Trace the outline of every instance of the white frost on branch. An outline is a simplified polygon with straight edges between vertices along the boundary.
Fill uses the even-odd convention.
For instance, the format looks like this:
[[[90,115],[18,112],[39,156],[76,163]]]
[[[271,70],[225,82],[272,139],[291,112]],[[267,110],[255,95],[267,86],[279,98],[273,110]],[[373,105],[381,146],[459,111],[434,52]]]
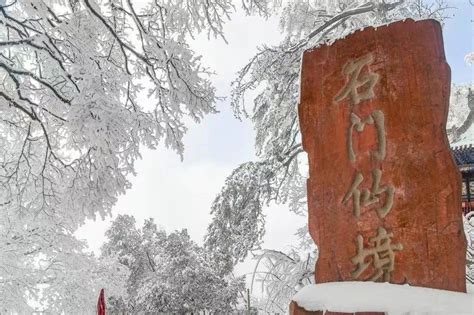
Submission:
[[[465,57],[465,62],[471,65],[474,63],[474,52],[472,52],[468,53]]]
[[[62,305],[60,299],[69,299],[67,290],[63,290],[60,274],[69,268],[73,271],[88,270],[90,261],[82,258],[84,247],[73,237],[73,233],[85,220],[108,215],[118,196],[130,187],[129,176],[135,174],[134,163],[140,156],[140,146],[155,148],[160,142],[182,155],[184,150],[182,140],[185,130],[184,120],[190,118],[198,122],[207,114],[215,112],[216,95],[209,79],[211,71],[205,67],[187,43],[188,38],[199,32],[205,32],[211,37],[223,37],[223,24],[235,8],[230,0],[184,1],[153,0],[142,2],[127,0],[7,0],[0,3],[0,135],[0,268],[0,310],[30,313],[27,301],[45,298],[37,289],[38,283],[54,293],[57,305]]]
[[[466,277],[467,283],[474,285],[474,213],[470,212],[464,219],[463,217],[464,226],[464,230],[466,237],[467,242],[466,261]]]
[[[263,298],[258,301],[255,307],[264,312],[268,312],[273,314],[280,313],[286,313],[289,302],[294,295],[301,289],[307,285],[314,283],[314,269],[317,256],[315,252],[309,252],[301,255],[295,249],[287,253],[274,250],[264,250],[262,254],[255,256],[256,263],[251,282],[251,289],[254,294],[258,289],[257,284],[260,283]]]

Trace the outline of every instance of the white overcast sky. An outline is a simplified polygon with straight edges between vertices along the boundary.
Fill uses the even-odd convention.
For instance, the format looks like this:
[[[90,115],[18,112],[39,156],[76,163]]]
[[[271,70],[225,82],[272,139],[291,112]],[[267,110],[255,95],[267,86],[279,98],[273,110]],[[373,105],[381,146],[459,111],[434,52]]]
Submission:
[[[205,65],[215,70],[216,74],[212,79],[219,95],[228,97],[217,104],[220,113],[208,116],[199,124],[188,124],[189,131],[184,139],[185,147],[184,161],[181,163],[179,156],[173,152],[162,148],[155,150],[142,150],[142,159],[136,162],[137,177],[131,178],[132,187],[125,195],[121,196],[113,209],[113,215],[122,214],[134,215],[140,226],[145,219],[152,217],[159,226],[169,232],[186,227],[193,240],[201,244],[211,217],[209,212],[213,200],[223,185],[226,177],[241,163],[255,159],[253,142],[254,134],[252,127],[248,121],[240,122],[234,118],[229,104],[230,84],[236,73],[257,51],[257,46],[265,44],[269,45],[278,43],[281,37],[277,19],[266,20],[237,13],[225,27],[225,33],[229,44],[213,39],[209,42],[206,36],[199,36],[191,45],[202,57]],[[448,2],[459,9],[451,11],[452,18],[446,21],[444,29],[444,39],[448,62],[451,66],[453,82],[462,83],[472,81],[474,71],[464,63],[464,56],[473,49],[473,10],[466,0],[452,0]],[[267,217],[266,233],[264,247],[286,251],[292,244],[296,245],[297,241],[294,235],[296,229],[304,224],[306,219],[290,213],[285,206],[272,205],[265,210]],[[110,225],[111,219],[105,221],[87,222],[77,233],[78,237],[87,240],[90,248],[96,252],[104,241],[104,232]],[[238,272],[242,273],[251,271],[251,261],[239,267]],[[251,104],[251,99],[246,99],[247,103]]]

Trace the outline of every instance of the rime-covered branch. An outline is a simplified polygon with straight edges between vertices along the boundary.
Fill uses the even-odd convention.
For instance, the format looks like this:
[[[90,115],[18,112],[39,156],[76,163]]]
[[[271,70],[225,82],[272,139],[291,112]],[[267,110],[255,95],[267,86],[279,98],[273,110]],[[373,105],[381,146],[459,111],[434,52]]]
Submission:
[[[187,1],[164,1],[154,0],[138,3],[126,0],[5,0],[0,6],[0,161],[0,252],[8,252],[10,256],[0,260],[0,278],[6,280],[0,284],[1,307],[23,313],[32,312],[27,306],[28,296],[38,297],[35,284],[46,283],[50,291],[45,297],[54,298],[54,290],[64,298],[60,271],[74,263],[73,256],[82,254],[83,246],[70,235],[86,220],[108,215],[118,196],[130,187],[129,176],[135,173],[134,163],[140,156],[140,146],[154,148],[161,143],[183,155],[182,139],[186,130],[184,120],[189,117],[198,122],[206,115],[215,112],[216,95],[209,79],[211,71],[205,67],[187,43],[188,37],[203,31],[215,37],[223,37],[223,25],[234,9],[230,0]],[[49,267],[39,271],[33,260],[41,257]],[[68,312],[65,307],[50,311],[54,313]],[[67,253],[55,254],[60,248],[67,248]],[[91,260],[78,258],[78,262],[89,264]],[[36,230],[40,234],[36,237],[27,231]],[[13,304],[26,306],[19,309]]]

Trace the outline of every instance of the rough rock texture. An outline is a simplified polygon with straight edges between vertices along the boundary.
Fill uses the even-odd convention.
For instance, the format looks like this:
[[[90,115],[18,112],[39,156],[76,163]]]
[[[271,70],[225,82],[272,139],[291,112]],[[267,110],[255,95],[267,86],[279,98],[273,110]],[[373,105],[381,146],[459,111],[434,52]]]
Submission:
[[[308,153],[310,174],[307,184],[309,213],[309,231],[320,250],[316,270],[316,282],[372,280],[465,292],[465,255],[466,245],[460,208],[460,176],[450,152],[445,130],[450,89],[450,70],[445,58],[440,24],[433,20],[417,21],[407,20],[376,28],[366,28],[332,44],[307,51],[303,55],[299,115],[304,149]],[[293,305],[294,314],[304,314]]]

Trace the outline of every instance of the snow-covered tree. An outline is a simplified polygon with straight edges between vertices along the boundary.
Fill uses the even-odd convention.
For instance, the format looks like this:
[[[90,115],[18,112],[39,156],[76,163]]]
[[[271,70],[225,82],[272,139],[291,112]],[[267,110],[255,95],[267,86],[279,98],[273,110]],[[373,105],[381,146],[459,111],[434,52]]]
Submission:
[[[177,231],[167,235],[164,231],[158,229],[152,219],[146,221],[141,229],[137,228],[133,216],[119,215],[106,233],[107,240],[102,249],[104,257],[114,255],[123,266],[127,267],[130,272],[127,285],[128,297],[120,296],[112,296],[109,300],[110,304],[109,310],[113,312],[138,312],[153,313],[164,312],[176,314],[204,311],[219,313],[230,313],[235,309],[239,295],[244,287],[243,279],[235,279],[228,275],[223,275],[216,272],[207,252],[191,240],[186,230]]]
[[[212,205],[212,221],[208,228],[205,245],[220,259],[222,268],[232,268],[232,264],[242,261],[250,252],[261,249],[262,238],[265,232],[265,217],[263,209],[272,202],[287,204],[292,212],[305,216],[307,212],[306,193],[306,180],[307,160],[302,148],[297,111],[299,92],[299,80],[301,57],[304,50],[341,38],[360,28],[379,25],[406,18],[433,18],[442,20],[448,5],[442,1],[402,0],[317,0],[313,1],[286,1],[270,7],[268,2],[265,12],[279,16],[281,29],[284,37],[280,44],[275,46],[261,46],[258,52],[238,73],[233,85],[231,103],[237,119],[251,119],[256,134],[255,144],[258,160],[245,163],[237,167],[227,179],[224,186]],[[273,292],[265,303],[267,311],[288,303],[289,293],[281,294],[281,284],[276,281],[266,281],[268,292]],[[292,263],[285,259],[275,259],[275,252],[267,249],[263,254],[273,267],[276,261],[283,264],[280,268],[290,268]],[[312,243],[307,232],[307,227],[303,227],[298,231],[303,243]],[[245,95],[252,91],[257,94],[253,101],[253,106],[246,106]],[[291,279],[287,284],[296,292]]]
[[[464,229],[466,236],[467,243],[466,264],[466,279],[469,284],[474,284],[474,216],[471,211],[464,219]]]
[[[82,309],[89,313],[93,313],[95,304],[100,288],[105,288],[109,294],[123,295],[125,291],[125,283],[123,279],[128,276],[128,270],[113,259],[98,259],[91,254],[85,252],[86,244],[75,239],[73,235],[59,232],[53,229],[39,232],[39,228],[27,235],[15,236],[16,247],[9,244],[3,244],[9,249],[0,251],[0,314],[30,314],[36,311],[55,314],[77,314],[77,310]]]
[[[81,313],[94,314],[96,311],[96,304],[100,289],[104,288],[107,295],[122,296],[126,295],[126,284],[124,280],[128,277],[129,273],[128,269],[118,263],[114,257],[110,257],[98,259],[91,254],[77,254],[67,254],[72,257],[68,260],[60,257],[52,264],[50,259],[48,259],[48,267],[51,275],[54,279],[55,286],[48,282],[41,292],[41,301],[45,306],[36,308],[48,314],[76,314]],[[68,264],[64,264],[63,261],[68,261]],[[64,294],[58,294],[58,292],[64,292]]]
[[[128,0],[1,0],[0,5],[0,201],[0,275],[1,308],[26,312],[28,301],[39,299],[38,283],[53,290],[57,283],[41,266],[58,265],[59,258],[63,267],[87,268],[75,265],[74,255],[83,255],[81,246],[71,235],[85,220],[108,215],[118,196],[131,186],[127,178],[134,173],[134,163],[140,156],[140,146],[155,148],[160,142],[183,155],[182,138],[186,130],[184,120],[200,121],[204,115],[215,112],[214,104],[217,98],[209,80],[210,71],[201,64],[200,59],[188,45],[188,39],[198,32],[205,32],[211,37],[223,38],[222,27],[234,8],[230,0],[185,1],[151,0],[139,2]],[[245,10],[254,10],[254,1],[242,1]],[[69,297],[67,290],[58,290],[57,299]]]
[[[467,84],[453,84],[451,87],[450,103],[447,128],[448,136],[451,143],[455,145],[471,126],[474,122],[474,88],[471,83]]]
[[[264,298],[256,301],[254,304],[256,308],[262,311],[273,314],[279,313],[283,314],[287,312],[289,302],[296,292],[305,286],[314,283],[314,272],[316,257],[312,252],[301,255],[298,251],[293,250],[288,253],[274,250],[266,250],[261,254],[255,256],[256,264],[252,279],[252,291],[258,290],[257,285],[259,282],[261,286],[261,292]]]

